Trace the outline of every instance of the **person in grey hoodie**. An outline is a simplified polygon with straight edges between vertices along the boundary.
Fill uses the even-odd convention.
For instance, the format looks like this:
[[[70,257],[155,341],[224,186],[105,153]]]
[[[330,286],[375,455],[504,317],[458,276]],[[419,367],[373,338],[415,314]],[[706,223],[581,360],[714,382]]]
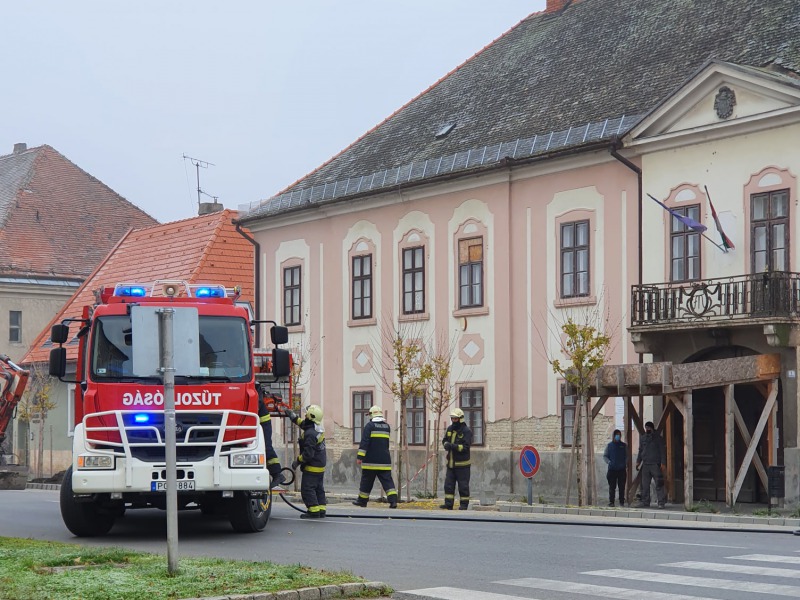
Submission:
[[[621,430],[615,429],[612,435],[612,441],[608,443],[604,452],[603,457],[608,466],[607,479],[609,487],[609,507],[615,507],[615,492],[618,487],[618,493],[620,506],[624,506],[625,502],[626,471],[627,465],[627,444],[621,441]]]
[[[650,507],[650,499],[651,481],[655,479],[658,508],[664,508],[666,503],[666,494],[664,486],[664,471],[666,467],[666,447],[663,439],[655,430],[653,422],[646,422],[645,427],[646,434],[640,437],[639,450],[636,465],[641,471],[641,502],[635,506],[641,508]]]

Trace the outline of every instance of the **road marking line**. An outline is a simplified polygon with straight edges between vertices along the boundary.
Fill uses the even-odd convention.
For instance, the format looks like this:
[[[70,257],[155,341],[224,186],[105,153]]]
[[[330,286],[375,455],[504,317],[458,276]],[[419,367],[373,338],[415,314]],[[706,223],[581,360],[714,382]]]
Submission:
[[[686,561],[659,565],[661,566],[720,572],[746,574],[800,579],[800,570],[785,569],[781,568],[762,567],[746,565],[715,563],[694,561]]]
[[[431,588],[412,590],[405,590],[400,593],[404,594],[412,594],[445,600],[537,600],[535,599],[481,591],[447,587],[439,587],[435,588]]]
[[[597,585],[532,578],[521,578],[521,579],[497,581],[492,582],[496,584],[510,585],[534,589],[539,589],[567,593],[588,595],[600,597],[615,598],[626,600],[640,600],[645,597],[649,600],[714,600],[712,599],[689,595],[666,593]]]
[[[760,554],[752,554],[750,555],[737,556],[731,557],[727,557],[728,559],[745,560],[766,562],[770,562],[790,564],[800,564],[800,557],[776,555]]]
[[[651,572],[617,569],[609,569],[581,573],[585,575],[609,577],[649,582],[730,590],[744,592],[763,593],[800,598],[800,587],[786,585],[761,583],[679,575],[673,575]]]
[[[743,549],[747,547],[724,545],[706,544],[694,543],[678,542],[629,538],[608,537],[596,536],[579,536],[588,539],[593,539],[610,540],[623,541],[647,543],[681,545],[708,547],[736,549]]]

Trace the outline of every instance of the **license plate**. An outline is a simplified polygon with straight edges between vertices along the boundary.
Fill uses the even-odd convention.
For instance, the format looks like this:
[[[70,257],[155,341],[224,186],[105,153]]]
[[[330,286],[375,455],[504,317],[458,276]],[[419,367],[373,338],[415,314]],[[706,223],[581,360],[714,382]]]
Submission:
[[[184,491],[195,490],[195,481],[191,480],[184,481],[177,481],[177,491]],[[152,481],[151,484],[151,491],[158,492],[166,492],[167,486],[167,481]]]

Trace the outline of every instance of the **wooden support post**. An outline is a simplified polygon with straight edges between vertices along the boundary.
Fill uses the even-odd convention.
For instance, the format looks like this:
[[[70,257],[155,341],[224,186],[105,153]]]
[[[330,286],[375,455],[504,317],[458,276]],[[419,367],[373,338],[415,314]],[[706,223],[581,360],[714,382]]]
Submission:
[[[591,506],[596,503],[597,495],[595,451],[594,450],[594,419],[595,413],[591,405],[591,397],[586,397],[587,429],[587,445],[586,443],[587,455],[588,483],[588,497],[587,504]]]
[[[747,446],[751,443],[752,437],[750,433],[747,429],[746,425],[737,404],[734,401],[733,406],[735,424]],[[753,464],[761,480],[765,490],[768,489],[768,478],[766,470],[758,454],[753,454]]]
[[[632,493],[631,489],[632,487],[633,463],[632,456],[632,439],[631,416],[631,405],[629,397],[624,397],[624,438],[627,445],[626,455],[626,502],[629,507],[631,505]]]
[[[683,413],[684,423],[684,507],[688,510],[692,507],[693,501],[693,458],[694,454],[693,443],[693,404],[692,391],[690,390],[683,394],[683,405],[684,409]]]
[[[592,408],[591,415],[592,420],[600,413],[609,397],[610,396],[606,395],[600,397],[598,403]]]
[[[734,486],[735,466],[735,433],[734,424],[735,424],[734,411],[735,400],[734,393],[734,385],[728,385],[724,387],[725,409],[725,478],[726,502],[729,507],[733,508],[734,504],[733,490]]]
[[[734,485],[733,498],[734,504],[742,486],[749,467],[753,460],[757,446],[765,429],[767,421],[775,405],[778,391],[778,380],[772,380],[769,385],[769,395],[751,440],[740,468]]]

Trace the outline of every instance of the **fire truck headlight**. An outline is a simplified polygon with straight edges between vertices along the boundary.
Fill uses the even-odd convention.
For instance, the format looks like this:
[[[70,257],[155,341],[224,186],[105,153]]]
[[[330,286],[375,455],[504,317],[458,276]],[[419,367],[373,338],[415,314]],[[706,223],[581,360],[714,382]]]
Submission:
[[[78,469],[114,469],[115,465],[114,456],[98,455],[80,455],[78,458]]]
[[[230,468],[259,468],[265,466],[265,458],[264,454],[248,454],[236,454],[230,456]]]

